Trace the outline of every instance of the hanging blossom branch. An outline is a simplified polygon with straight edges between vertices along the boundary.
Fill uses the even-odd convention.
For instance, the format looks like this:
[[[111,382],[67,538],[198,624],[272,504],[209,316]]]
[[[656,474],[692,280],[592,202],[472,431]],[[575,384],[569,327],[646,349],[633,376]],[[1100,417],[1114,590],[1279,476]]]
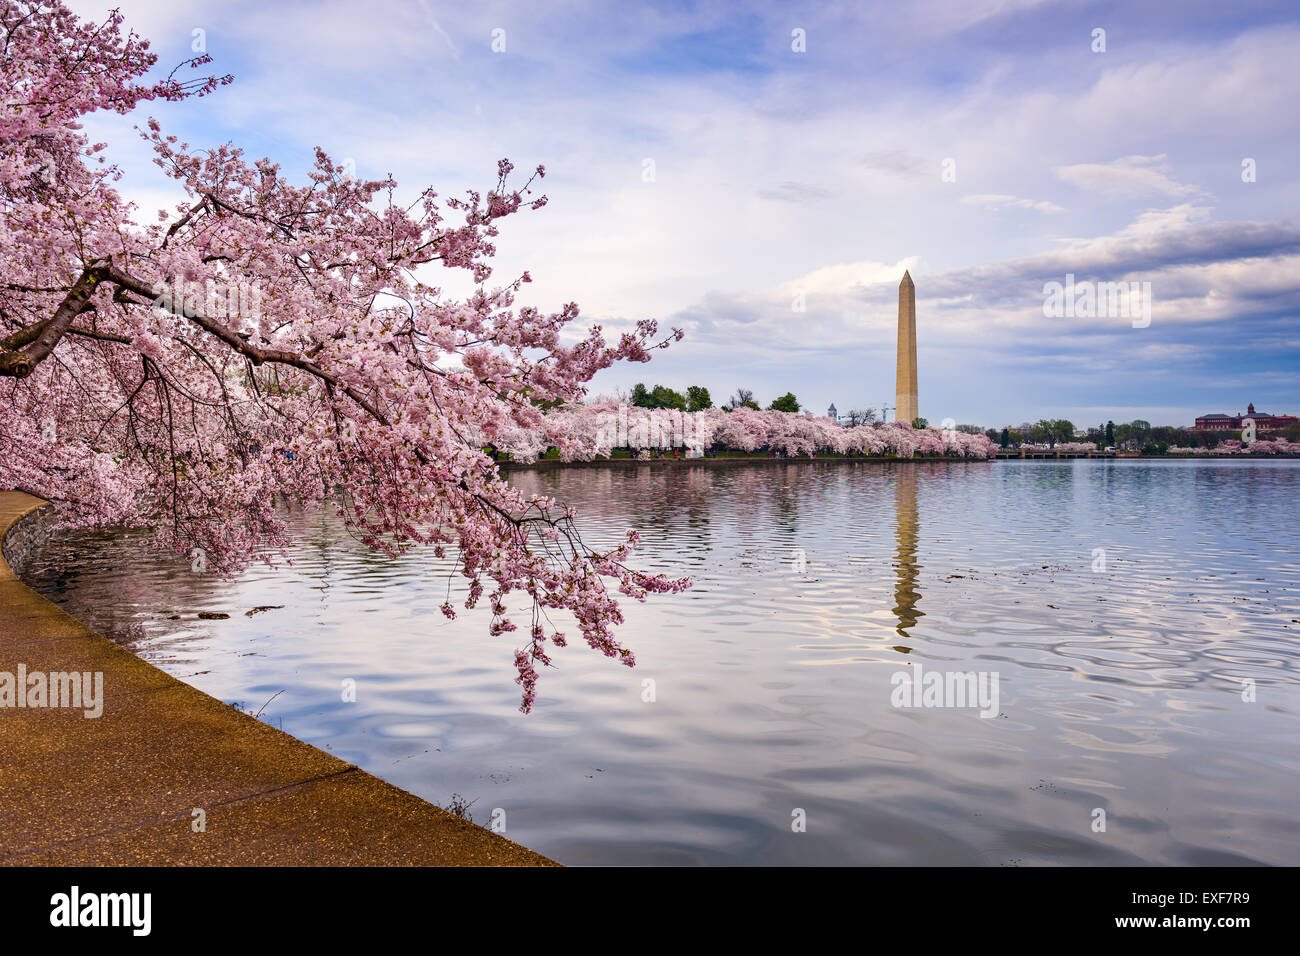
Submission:
[[[532,192],[542,166],[518,189],[509,185],[514,166],[503,159],[491,189],[441,201],[432,188],[401,204],[393,180],[357,181],[319,149],[306,183],[291,184],[270,160],[249,161],[233,144],[200,151],[168,135],[152,119],[141,132],[160,166],[185,191],[186,202],[142,226],[112,186],[119,173],[91,162],[102,149],[81,136],[79,118],[99,110],[127,111],[145,99],[179,100],[213,91],[229,77],[139,83],[156,60],[134,33],[123,35],[118,13],[98,26],[82,23],[62,5],[4,2],[0,13],[0,392],[0,483],[51,499],[71,525],[149,524],[162,548],[203,555],[208,567],[225,574],[289,542],[275,500],[334,501],[357,538],[387,555],[429,545],[440,558],[451,545],[473,609],[488,588],[493,635],[516,631],[508,609],[512,593],[525,597],[533,610],[525,644],[514,656],[525,712],[534,704],[537,671],[567,639],[550,621],[550,612],[564,612],[590,647],[631,666],[635,658],[613,635],[622,618],[616,594],[636,600],[689,587],[689,583],[629,568],[636,534],[610,550],[593,550],[581,540],[573,514],[548,498],[525,496],[505,480],[484,450],[521,429],[543,427],[543,411],[582,401],[592,375],[618,361],[643,362],[682,333],[660,337],[655,322],[645,320],[609,343],[598,325],[575,337],[576,305],[548,314],[514,303],[529,275],[491,287],[493,245],[502,219],[547,202]],[[466,300],[449,300],[427,280],[437,265],[470,272],[476,289]],[[546,426],[562,444],[575,441]]]

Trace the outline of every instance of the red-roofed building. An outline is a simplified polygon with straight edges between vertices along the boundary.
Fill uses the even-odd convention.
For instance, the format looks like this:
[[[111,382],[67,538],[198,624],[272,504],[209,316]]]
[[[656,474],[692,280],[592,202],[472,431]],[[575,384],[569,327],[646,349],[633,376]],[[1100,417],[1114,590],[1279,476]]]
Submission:
[[[1233,431],[1241,430],[1245,419],[1253,420],[1257,430],[1281,430],[1297,423],[1300,419],[1292,415],[1274,415],[1264,412],[1256,412],[1253,403],[1248,405],[1246,413],[1234,416],[1220,413],[1206,415],[1196,418],[1195,425],[1196,430],[1210,430]]]

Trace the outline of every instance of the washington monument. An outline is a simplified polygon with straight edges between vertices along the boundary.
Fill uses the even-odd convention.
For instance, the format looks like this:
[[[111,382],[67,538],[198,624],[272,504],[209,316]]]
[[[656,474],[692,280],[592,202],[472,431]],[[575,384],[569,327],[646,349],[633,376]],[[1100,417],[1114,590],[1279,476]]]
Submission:
[[[909,272],[905,271],[899,287],[896,387],[895,419],[910,423],[919,416],[916,347],[915,288]]]

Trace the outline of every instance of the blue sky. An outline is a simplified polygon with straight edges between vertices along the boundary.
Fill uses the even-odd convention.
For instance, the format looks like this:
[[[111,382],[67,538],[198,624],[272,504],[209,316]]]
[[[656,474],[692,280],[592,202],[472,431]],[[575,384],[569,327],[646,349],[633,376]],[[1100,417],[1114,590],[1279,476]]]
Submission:
[[[810,409],[876,407],[893,398],[897,282],[907,268],[917,284],[920,410],[928,419],[999,425],[1044,417],[1188,424],[1196,414],[1257,409],[1300,414],[1300,9],[1294,2],[957,0],[904,3],[671,3],[209,2],[117,2],[167,66],[190,56],[197,28],[218,70],[237,81],[198,103],[150,105],[128,118],[93,118],[91,138],[109,142],[125,174],[122,190],[150,211],[178,200],[130,129],[148,114],[196,146],[232,141],[293,171],[306,169],[317,144],[367,177],[393,173],[407,193],[431,184],[444,195],[491,184],[497,158],[547,167],[548,207],[507,223],[497,247],[500,278],[531,270],[528,302],[551,310],[572,299],[610,332],[646,316],[685,330],[686,338],[645,365],[602,372],[593,390],[609,393],[637,382],[708,386],[717,400],[744,386],[764,401],[790,390]],[[1072,272],[1078,280],[1151,282],[1152,323],[1138,329],[1125,317],[1045,318],[1043,286]],[[76,1],[82,16],[101,17],[110,4]],[[1254,160],[1255,182],[1242,182],[1243,160]],[[1105,30],[1105,52],[1093,52],[1095,29]],[[793,51],[792,31],[803,30],[805,52]],[[492,51],[494,31],[504,31],[505,52]]]

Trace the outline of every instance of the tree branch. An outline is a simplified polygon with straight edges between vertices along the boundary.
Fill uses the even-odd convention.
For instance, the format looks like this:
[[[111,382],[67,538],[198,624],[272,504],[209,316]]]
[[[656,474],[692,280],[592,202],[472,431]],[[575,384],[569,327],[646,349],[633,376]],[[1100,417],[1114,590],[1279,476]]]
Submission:
[[[21,379],[29,375],[39,363],[49,356],[75,320],[88,306],[97,286],[108,270],[112,269],[111,260],[101,258],[86,268],[60,304],[51,318],[37,325],[39,332],[34,338],[15,351],[8,347],[0,355],[0,375]],[[21,337],[26,329],[18,333]]]

